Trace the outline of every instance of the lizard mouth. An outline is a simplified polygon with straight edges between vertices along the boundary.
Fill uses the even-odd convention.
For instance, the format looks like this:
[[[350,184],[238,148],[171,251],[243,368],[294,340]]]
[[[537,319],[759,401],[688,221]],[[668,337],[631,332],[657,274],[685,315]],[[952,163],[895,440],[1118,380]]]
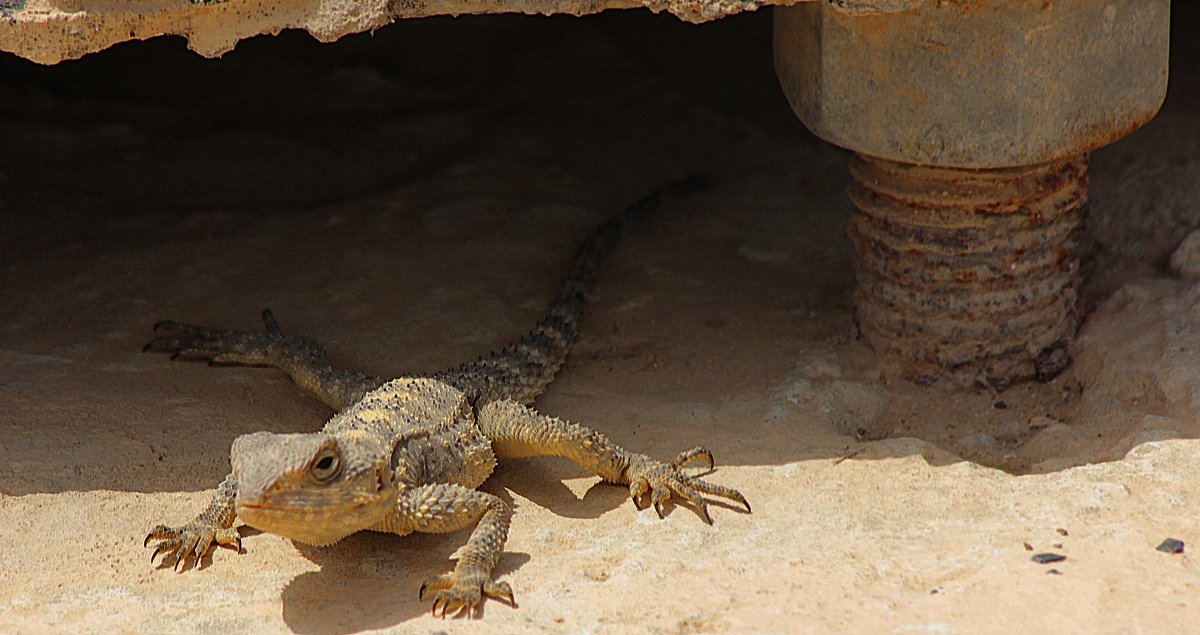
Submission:
[[[247,520],[256,520],[260,518],[303,517],[314,517],[325,513],[315,510],[293,507],[282,507],[265,504],[251,503],[243,504],[238,502],[235,506],[236,513]]]
[[[244,511],[253,512],[260,512],[272,515],[303,516],[316,516],[352,513],[363,509],[372,506],[374,502],[366,501],[361,501],[339,506],[331,509],[313,509],[302,507],[272,505],[267,503],[235,503],[235,510],[239,513]]]
[[[236,514],[250,526],[303,543],[315,545],[326,545],[331,544],[350,534],[365,528],[367,524],[359,517],[367,504],[361,503],[316,509],[301,507],[278,506],[261,503],[240,503],[235,505]]]
[[[251,500],[235,500],[235,513],[249,524],[273,533],[287,533],[278,530],[284,528],[289,528],[305,525],[319,525],[324,523],[323,519],[356,513],[358,506],[354,501],[345,501],[332,504],[312,505],[311,501],[295,500],[285,497],[264,498],[247,497]]]

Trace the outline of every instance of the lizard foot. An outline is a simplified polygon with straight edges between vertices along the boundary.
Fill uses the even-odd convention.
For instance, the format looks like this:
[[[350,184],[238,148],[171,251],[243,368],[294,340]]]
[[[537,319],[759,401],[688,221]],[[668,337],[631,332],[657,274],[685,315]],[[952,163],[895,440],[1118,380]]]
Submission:
[[[512,590],[507,582],[493,582],[485,572],[477,574],[454,572],[429,577],[422,585],[419,592],[419,598],[424,599],[426,591],[434,591],[432,612],[435,616],[439,615],[444,618],[452,612],[454,617],[475,617],[484,597],[505,601],[511,606],[516,606]]]
[[[291,338],[284,336],[271,311],[266,308],[261,315],[268,332],[258,333],[217,329],[166,320],[154,324],[154,331],[167,333],[152,339],[142,351],[170,352],[173,359],[207,360],[212,364],[219,365],[223,364],[255,366],[267,366],[274,365]]]
[[[148,547],[151,540],[160,540],[151,556],[152,563],[160,553],[165,554],[163,559],[165,563],[170,557],[175,557],[174,566],[175,570],[186,570],[186,563],[191,555],[192,567],[199,566],[200,560],[214,543],[242,552],[241,537],[234,528],[221,528],[195,521],[181,527],[174,528],[163,525],[159,525],[152,529],[143,542]]]
[[[643,509],[638,500],[648,495],[653,506],[659,517],[663,518],[663,504],[675,493],[689,502],[698,509],[707,523],[713,524],[707,505],[701,494],[725,498],[742,504],[749,513],[752,509],[744,496],[735,489],[710,483],[684,473],[683,469],[699,461],[704,461],[710,471],[715,465],[712,453],[701,446],[680,453],[669,465],[638,453],[632,456],[628,470],[630,495],[636,508]]]

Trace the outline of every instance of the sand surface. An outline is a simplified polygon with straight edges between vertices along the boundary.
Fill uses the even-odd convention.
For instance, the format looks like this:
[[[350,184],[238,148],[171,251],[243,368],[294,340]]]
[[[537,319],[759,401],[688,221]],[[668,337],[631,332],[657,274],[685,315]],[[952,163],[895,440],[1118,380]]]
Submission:
[[[1200,284],[1169,273],[1169,255],[1200,222],[1200,89],[1184,67],[1159,118],[1126,140],[1093,155],[1086,287],[1089,316],[1073,353],[1077,362],[1052,383],[963,392],[909,386],[854,337],[850,246],[845,241],[845,153],[813,139],[789,113],[770,70],[769,15],[748,15],[697,29],[661,17],[620,13],[585,19],[478,18],[416,21],[324,46],[296,34],[250,40],[220,61],[200,60],[175,39],[133,44],[53,68],[0,61],[0,632],[589,633],[1189,633],[1200,623],[1200,531]],[[331,413],[273,370],[206,367],[139,352],[159,319],[255,330],[261,308],[271,307],[285,329],[321,340],[336,364],[382,374],[439,369],[514,339],[539,318],[579,238],[629,200],[693,171],[709,175],[712,188],[661,210],[631,231],[604,270],[569,364],[538,404],[541,410],[592,425],[627,447],[665,458],[699,443],[713,449],[719,466],[709,479],[745,492],[755,513],[717,504],[711,528],[690,507],[671,507],[665,521],[628,504],[626,493],[561,460],[504,463],[484,487],[518,508],[498,575],[515,589],[519,609],[489,602],[479,622],[432,619],[416,592],[424,577],[444,571],[464,535],[356,535],[330,548],[311,548],[245,528],[245,554],[216,549],[199,569],[178,574],[151,564],[141,539],[155,523],[183,523],[199,511],[228,469],[228,444],[243,432],[316,430]],[[1195,35],[1180,33],[1172,60],[1196,59]],[[1168,536],[1189,544],[1181,556],[1154,550]],[[1049,566],[1030,561],[1040,551],[1068,556]]]

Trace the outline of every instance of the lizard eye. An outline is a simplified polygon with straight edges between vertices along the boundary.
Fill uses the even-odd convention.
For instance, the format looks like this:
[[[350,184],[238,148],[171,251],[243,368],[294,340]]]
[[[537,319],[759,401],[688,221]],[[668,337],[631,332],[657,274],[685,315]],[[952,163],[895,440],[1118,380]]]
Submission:
[[[340,459],[334,450],[328,449],[318,454],[310,466],[309,471],[312,476],[317,482],[322,483],[328,482],[336,476],[340,470]]]

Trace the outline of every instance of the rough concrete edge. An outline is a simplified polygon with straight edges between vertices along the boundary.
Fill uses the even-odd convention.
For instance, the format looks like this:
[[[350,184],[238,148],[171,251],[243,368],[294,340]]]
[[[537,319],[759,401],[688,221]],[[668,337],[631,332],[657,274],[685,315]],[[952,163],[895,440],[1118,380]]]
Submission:
[[[48,65],[94,53],[121,42],[147,39],[170,34],[186,37],[191,50],[205,57],[218,57],[233,49],[240,40],[262,34],[276,35],[285,29],[304,29],[320,42],[331,42],[349,34],[372,31],[399,19],[449,15],[516,13],[531,15],[565,14],[579,16],[611,9],[645,8],[656,13],[666,11],[687,22],[700,23],[770,5],[787,5],[806,0],[359,0],[295,0],[285,3],[269,0],[230,0],[214,4],[193,4],[187,0],[31,0],[21,8],[0,17],[0,50]]]

